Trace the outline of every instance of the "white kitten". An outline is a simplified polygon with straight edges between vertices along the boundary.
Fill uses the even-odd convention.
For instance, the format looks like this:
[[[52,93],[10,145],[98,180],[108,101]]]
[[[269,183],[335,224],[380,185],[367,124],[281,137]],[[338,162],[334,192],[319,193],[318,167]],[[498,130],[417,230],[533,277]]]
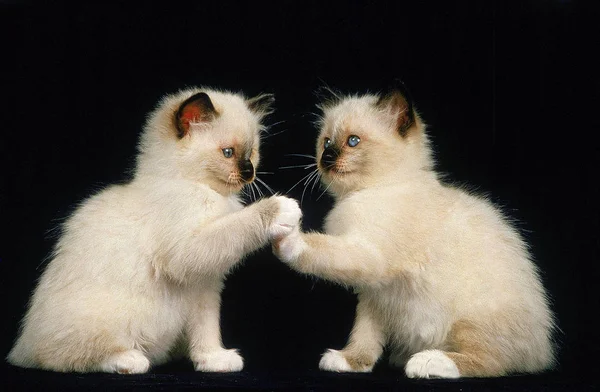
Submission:
[[[554,326],[553,317],[536,269],[519,234],[489,201],[460,189],[442,184],[433,170],[433,163],[424,125],[414,110],[409,96],[401,83],[382,97],[371,95],[347,97],[325,106],[321,132],[317,144],[318,167],[323,183],[337,200],[325,223],[325,233],[302,233],[297,229],[273,245],[276,254],[296,270],[353,287],[358,294],[356,320],[347,346],[341,351],[327,350],[320,363],[321,370],[369,372],[382,354],[384,345],[391,348],[390,364],[404,367],[408,377],[474,377],[497,376],[514,372],[539,372],[553,365],[554,353],[551,337]]]
[[[153,365],[164,362],[185,347],[197,370],[225,372],[242,370],[243,360],[236,350],[227,350],[222,346],[219,323],[220,295],[225,275],[246,255],[264,246],[270,239],[290,232],[301,216],[296,201],[280,196],[264,199],[244,208],[237,193],[254,180],[259,158],[260,120],[269,110],[272,96],[265,94],[249,100],[231,93],[196,88],[165,97],[149,118],[141,138],[135,176],[130,184],[109,187],[85,201],[65,223],[62,235],[32,297],[18,340],[7,358],[14,365],[60,371],[144,373]]]

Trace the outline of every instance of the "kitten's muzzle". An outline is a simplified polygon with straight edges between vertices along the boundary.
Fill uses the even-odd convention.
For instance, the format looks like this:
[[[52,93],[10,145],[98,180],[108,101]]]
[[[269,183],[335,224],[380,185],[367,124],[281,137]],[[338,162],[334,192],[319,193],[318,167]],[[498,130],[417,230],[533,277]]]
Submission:
[[[320,162],[321,166],[327,170],[331,169],[335,166],[337,158],[339,155],[338,151],[337,151],[333,148],[328,148],[323,151]]]
[[[243,181],[248,182],[250,182],[254,177],[254,168],[252,162],[249,160],[244,160],[239,162],[238,167],[240,175]]]

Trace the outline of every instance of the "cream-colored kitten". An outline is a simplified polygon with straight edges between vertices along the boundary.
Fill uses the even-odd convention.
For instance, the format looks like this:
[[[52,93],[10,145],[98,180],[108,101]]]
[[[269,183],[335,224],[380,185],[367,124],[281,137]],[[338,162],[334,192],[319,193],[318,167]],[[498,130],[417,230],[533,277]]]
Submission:
[[[554,325],[545,291],[523,240],[509,222],[489,201],[460,189],[440,183],[435,172],[424,124],[416,113],[403,84],[380,97],[372,95],[346,97],[325,107],[321,131],[317,144],[318,169],[323,183],[336,199],[335,207],[326,218],[325,233],[303,233],[296,229],[273,245],[277,256],[298,271],[353,287],[359,295],[355,322],[348,344],[341,351],[327,350],[320,361],[320,369],[341,372],[370,372],[387,344],[390,348],[392,365],[404,367],[408,377],[440,377],[445,378],[498,376],[514,372],[539,372],[553,365],[554,353],[551,337]]]
[[[241,371],[244,362],[237,351],[222,346],[219,323],[220,294],[225,276],[243,257],[267,244],[272,237],[288,233],[299,219],[300,213],[296,201],[280,196],[267,198],[244,208],[238,197],[240,189],[253,181],[259,160],[260,119],[268,112],[272,97],[264,94],[248,101],[238,94],[195,88],[165,97],[149,118],[141,138],[135,178],[130,184],[111,186],[86,200],[64,224],[62,235],[32,297],[19,337],[7,360],[14,365],[59,371],[144,373],[153,365],[165,362],[185,345],[197,371]]]

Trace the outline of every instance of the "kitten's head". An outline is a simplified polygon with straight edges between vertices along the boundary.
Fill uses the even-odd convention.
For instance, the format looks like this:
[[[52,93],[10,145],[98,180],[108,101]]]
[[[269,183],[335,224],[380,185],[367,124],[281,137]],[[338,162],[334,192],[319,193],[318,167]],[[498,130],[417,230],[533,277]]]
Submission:
[[[432,162],[425,132],[425,126],[416,112],[410,95],[402,82],[397,82],[381,95],[370,95],[339,97],[321,106],[323,113],[316,149],[317,162],[323,184],[333,195],[338,196],[373,185],[399,182],[430,169]]]
[[[150,115],[141,139],[137,175],[156,175],[174,178],[183,178],[207,184],[213,189],[224,195],[239,192],[243,186],[253,181],[255,177],[255,170],[259,163],[260,132],[263,128],[260,122],[263,116],[270,113],[273,96],[267,93],[248,100],[239,94],[198,88],[194,88],[164,98],[154,112]]]

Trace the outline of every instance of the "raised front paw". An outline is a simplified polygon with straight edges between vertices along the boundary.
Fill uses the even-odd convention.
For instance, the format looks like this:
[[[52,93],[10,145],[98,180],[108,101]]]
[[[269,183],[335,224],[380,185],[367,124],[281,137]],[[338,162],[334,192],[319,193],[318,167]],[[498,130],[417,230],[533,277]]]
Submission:
[[[193,358],[194,366],[196,371],[209,372],[237,372],[243,370],[243,358],[238,353],[236,349],[220,349],[216,351],[198,354],[194,355]]]
[[[278,239],[288,235],[297,227],[299,226],[302,213],[296,200],[283,196],[275,196],[275,201],[276,199],[278,209],[269,228],[269,234],[272,239]]]
[[[273,252],[282,262],[291,263],[296,261],[305,248],[305,243],[299,230],[299,228],[295,228],[287,235],[274,240],[273,241]]]

